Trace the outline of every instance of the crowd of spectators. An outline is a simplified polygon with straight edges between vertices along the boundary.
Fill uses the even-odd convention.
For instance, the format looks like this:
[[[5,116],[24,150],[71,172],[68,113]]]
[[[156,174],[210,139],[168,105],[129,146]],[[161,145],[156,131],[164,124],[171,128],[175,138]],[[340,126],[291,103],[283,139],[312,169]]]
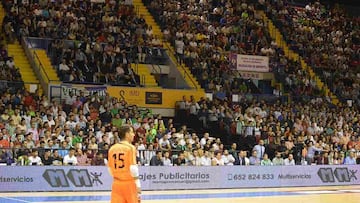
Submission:
[[[50,47],[50,54],[54,66],[59,66],[59,75],[63,81],[78,82],[96,82],[122,84],[138,85],[139,81],[138,77],[130,65],[132,63],[164,63],[165,53],[162,48],[162,42],[153,34],[151,26],[147,25],[143,17],[136,13],[133,5],[127,5],[120,1],[99,2],[81,1],[48,1],[21,3],[15,3],[11,1],[6,1],[4,6],[7,12],[3,22],[5,30],[11,30],[11,35],[7,34],[8,38],[33,37],[47,39]]]
[[[23,83],[19,69],[17,68],[15,64],[12,56],[8,56],[8,53],[6,45],[6,41],[1,35],[0,38],[0,93],[9,89],[11,90],[9,91],[15,92],[23,87]]]
[[[214,1],[210,2],[204,1],[197,2],[189,1],[169,1],[158,0],[147,2],[148,7],[153,14],[161,14],[159,15],[154,15],[162,26],[164,38],[174,45],[179,61],[185,63],[207,91],[214,92],[223,92],[227,95],[233,94],[260,93],[259,89],[256,88],[251,81],[242,79],[239,71],[232,69],[229,62],[228,57],[230,53],[267,56],[270,57],[270,69],[277,75],[277,79],[283,83],[285,87],[285,93],[308,95],[324,96],[323,91],[317,88],[314,78],[311,78],[308,72],[301,69],[300,62],[290,60],[285,57],[283,52],[270,37],[267,28],[266,23],[255,9],[256,4],[251,1]]]
[[[149,5],[153,12],[157,12],[162,23],[168,26],[164,28],[164,38],[174,43],[180,61],[190,66],[194,74],[201,77],[203,85],[209,90],[226,93],[218,98],[197,100],[185,98],[178,103],[178,113],[175,119],[165,119],[158,115],[154,115],[149,111],[108,96],[100,97],[96,94],[88,96],[81,95],[71,95],[63,101],[49,100],[46,96],[38,97],[26,91],[14,93],[6,92],[0,95],[0,163],[12,165],[107,165],[107,151],[112,144],[119,142],[117,128],[125,124],[132,125],[137,133],[133,144],[138,148],[138,163],[142,165],[296,165],[325,164],[360,164],[360,113],[357,109],[349,107],[330,107],[325,99],[312,99],[305,103],[297,102],[290,103],[261,101],[252,98],[250,93],[240,99],[240,103],[233,103],[228,97],[228,92],[253,93],[244,80],[237,81],[240,76],[230,68],[227,59],[227,53],[253,54],[270,56],[272,69],[285,77],[285,83],[293,94],[313,95],[322,90],[316,90],[314,81],[306,71],[302,71],[299,63],[285,58],[282,51],[270,39],[264,24],[252,5],[242,1],[182,2],[154,0]],[[89,66],[101,64],[100,71],[108,81],[114,80],[111,70],[117,67],[115,58],[120,57],[121,68],[128,67],[127,51],[121,53],[122,47],[114,48],[122,44],[126,47],[135,42],[149,43],[147,36],[151,31],[142,18],[133,14],[133,7],[122,5],[111,1],[107,4],[90,4],[84,1],[61,4],[55,2],[26,5],[22,4],[7,4],[6,8],[11,12],[6,16],[5,24],[12,27],[17,36],[26,36],[34,33],[40,37],[50,37],[58,40],[52,46],[62,57],[54,59],[70,69],[60,69],[67,80],[73,78],[96,81],[95,72],[87,72]],[[79,40],[84,42],[65,48],[63,39]],[[77,67],[75,73],[71,70],[72,65]],[[202,131],[195,131],[196,127],[200,127]],[[101,48],[101,43],[106,43],[105,47]]]
[[[353,99],[355,104],[360,104],[359,80],[360,74],[359,68],[360,58],[360,51],[359,47],[360,43],[359,32],[359,18],[348,16],[345,11],[339,5],[333,6],[326,6],[317,1],[310,3],[305,6],[294,6],[288,1],[267,1],[264,5],[266,12],[272,19],[280,30],[291,48],[299,53],[306,61],[322,78],[335,93],[339,96],[346,99]]]
[[[211,92],[220,91],[230,92],[232,88],[243,93],[259,93],[257,89],[244,81],[240,79],[240,75],[238,71],[229,68],[229,63],[228,56],[231,51],[243,54],[259,54],[262,47],[268,46],[264,27],[262,20],[256,17],[252,6],[247,6],[235,8],[238,4],[232,1],[225,2],[213,1],[212,4],[205,1],[196,2],[188,1],[165,1],[157,0],[147,2],[150,10],[155,16],[162,27],[165,39],[174,45],[178,61],[188,66],[204,88]],[[244,88],[238,89],[240,85]]]
[[[291,160],[294,159],[294,164],[327,164],[360,163],[360,119],[359,112],[356,108],[330,107],[326,101],[322,101],[318,99],[313,99],[309,102],[301,103],[288,103],[276,102],[272,103],[263,101],[249,100],[245,98],[237,104],[216,99],[212,101],[205,99],[198,102],[184,99],[179,105],[181,111],[186,112],[184,116],[190,127],[196,117],[201,122],[194,125],[208,125],[210,129],[219,129],[222,136],[221,140],[213,139],[222,142],[215,144],[210,141],[209,147],[215,154],[219,151],[223,152],[227,150],[235,149],[243,151],[249,156],[258,156],[258,165],[264,158],[276,159],[277,155],[282,159],[289,158],[291,153]],[[231,153],[236,161],[238,157],[236,153]],[[194,150],[203,150],[207,147],[201,147]],[[220,143],[230,147],[223,148]],[[197,137],[189,139],[196,140]],[[337,161],[333,162],[336,157]],[[216,147],[217,144],[220,148]]]
[[[240,105],[224,102],[220,100],[211,101],[206,99],[196,102],[184,98],[181,105],[185,105],[185,113],[181,124],[185,124],[186,120],[197,119],[198,123],[210,125],[215,129],[220,129],[224,134],[220,135],[207,133],[212,129],[201,133],[184,125],[178,126],[172,118],[165,119],[158,115],[154,115],[147,109],[141,109],[108,96],[100,97],[96,94],[86,97],[82,94],[68,97],[63,104],[48,99],[44,96],[36,99],[31,93],[26,92],[15,94],[6,93],[1,95],[0,115],[0,162],[4,164],[29,165],[105,165],[107,161],[107,151],[112,144],[119,142],[117,128],[125,124],[132,125],[136,133],[134,144],[138,150],[138,163],[142,165],[271,165],[330,164],[359,164],[360,150],[360,121],[359,112],[350,108],[337,108],[331,109],[324,103],[317,102],[306,104],[286,104],[278,103],[270,104],[263,101],[249,100],[242,101]]]

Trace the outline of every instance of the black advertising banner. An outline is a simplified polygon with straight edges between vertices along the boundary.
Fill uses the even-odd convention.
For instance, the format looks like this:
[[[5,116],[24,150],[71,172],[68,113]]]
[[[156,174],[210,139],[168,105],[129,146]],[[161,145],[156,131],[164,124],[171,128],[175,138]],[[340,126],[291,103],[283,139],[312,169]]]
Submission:
[[[162,104],[162,92],[146,92],[145,96],[146,104]]]

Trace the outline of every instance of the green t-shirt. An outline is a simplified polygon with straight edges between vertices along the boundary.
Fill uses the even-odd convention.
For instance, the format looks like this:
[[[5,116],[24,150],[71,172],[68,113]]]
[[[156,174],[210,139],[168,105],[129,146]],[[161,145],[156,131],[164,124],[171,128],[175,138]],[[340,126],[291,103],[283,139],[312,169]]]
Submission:
[[[118,128],[120,128],[122,125],[122,119],[121,118],[117,119],[118,118],[113,118],[112,121],[112,125]]]
[[[155,139],[155,135],[154,135],[149,132],[148,134],[147,132],[146,138],[146,142],[149,143],[153,143]]]
[[[72,146],[74,146],[78,143],[82,143],[82,137],[78,136],[75,136],[72,140]]]
[[[119,109],[115,108],[111,109],[110,111],[112,115],[113,116],[114,116],[119,113]]]

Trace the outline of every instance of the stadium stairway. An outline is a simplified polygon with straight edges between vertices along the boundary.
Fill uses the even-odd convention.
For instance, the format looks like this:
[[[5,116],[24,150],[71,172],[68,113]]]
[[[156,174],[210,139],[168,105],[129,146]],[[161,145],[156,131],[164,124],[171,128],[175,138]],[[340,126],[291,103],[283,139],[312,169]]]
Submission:
[[[296,61],[300,60],[301,66],[303,70],[307,71],[310,75],[311,78],[315,78],[316,83],[318,88],[321,89],[325,88],[324,89],[326,95],[330,95],[331,100],[334,105],[337,105],[339,102],[339,100],[335,94],[333,94],[326,84],[323,83],[321,79],[317,76],[313,70],[305,61],[301,56],[290,49],[279,30],[277,29],[273,23],[266,15],[263,11],[259,11],[261,16],[263,17],[264,22],[267,22],[268,29],[270,33],[270,36],[274,39],[278,46],[284,50],[285,54],[285,56],[292,60]]]
[[[55,82],[60,82],[60,80],[57,74],[56,68],[53,65],[52,67],[51,61],[50,59],[46,53],[46,51],[42,49],[38,49],[34,50],[35,54],[38,56],[38,62],[36,59],[35,61],[43,66],[45,71],[46,71],[46,75],[43,77],[47,77],[49,81],[45,78],[42,78],[47,82],[54,81]]]
[[[164,46],[167,50],[168,55],[177,66],[178,71],[182,74],[186,82],[190,88],[199,90],[200,91],[204,91],[201,87],[199,83],[196,79],[192,74],[188,67],[186,67],[177,63],[177,60],[174,54],[174,48],[167,42],[163,42]],[[133,3],[136,9],[138,9],[140,15],[144,15],[143,16],[147,24],[152,26],[153,32],[153,34],[159,37],[159,39],[163,39],[163,35],[161,30],[151,14],[150,13],[147,8],[143,3],[142,0],[134,0]]]
[[[39,95],[42,95],[43,91],[39,81],[36,76],[25,53],[25,51],[18,41],[16,41],[12,44],[8,44],[8,55],[13,57],[15,65],[19,68],[19,71],[21,75],[24,82],[25,87],[28,91],[32,90],[31,85],[37,85]]]
[[[140,77],[140,83],[146,87],[156,88],[160,88],[160,87],[157,83],[155,77],[151,74],[149,69],[147,65],[145,64],[131,64],[131,65],[135,71]]]

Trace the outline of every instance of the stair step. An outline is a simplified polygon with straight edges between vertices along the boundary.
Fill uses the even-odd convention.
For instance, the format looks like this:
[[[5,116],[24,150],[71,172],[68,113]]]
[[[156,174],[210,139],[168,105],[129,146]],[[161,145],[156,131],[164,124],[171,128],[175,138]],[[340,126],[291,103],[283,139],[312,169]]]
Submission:
[[[319,89],[326,87],[325,88],[325,92],[330,92],[332,96],[332,94],[330,90],[324,82],[316,75],[311,67],[305,62],[303,58],[298,55],[298,54],[291,50],[285,41],[283,36],[280,31],[276,28],[272,22],[264,13],[265,12],[260,12],[260,13],[265,21],[269,22],[268,25],[270,32],[271,30],[270,34],[272,38],[275,38],[276,43],[284,50],[285,54],[285,56],[291,59],[296,60],[300,59],[300,64],[303,70],[305,70],[309,72],[310,77],[315,77],[316,83]],[[334,94],[334,98],[332,98],[332,103],[334,104],[338,104],[338,100],[336,96]]]
[[[160,37],[158,38],[163,38],[163,35],[161,30],[154,18],[150,13],[148,10],[141,1],[139,1],[135,0],[134,2],[133,0],[133,5],[138,8],[140,14],[143,15],[145,20],[147,24],[152,26],[154,35]],[[186,81],[190,87],[195,88],[201,88],[194,76],[191,74],[190,70],[186,68],[184,69],[180,66],[179,65],[178,70],[183,74],[185,74],[184,71],[190,74],[189,75],[189,76],[185,78]],[[150,80],[148,79],[152,79],[155,81],[153,76],[149,74],[149,69],[145,66],[141,67],[139,64],[138,70],[138,74],[144,75],[146,76],[145,80],[145,84]],[[172,53],[168,52],[168,53],[170,57],[173,61],[177,61],[175,57]],[[171,48],[173,50],[172,46],[167,45],[167,47]],[[192,80],[193,81],[194,81],[198,84],[193,84]],[[151,78],[147,77],[151,76]]]

